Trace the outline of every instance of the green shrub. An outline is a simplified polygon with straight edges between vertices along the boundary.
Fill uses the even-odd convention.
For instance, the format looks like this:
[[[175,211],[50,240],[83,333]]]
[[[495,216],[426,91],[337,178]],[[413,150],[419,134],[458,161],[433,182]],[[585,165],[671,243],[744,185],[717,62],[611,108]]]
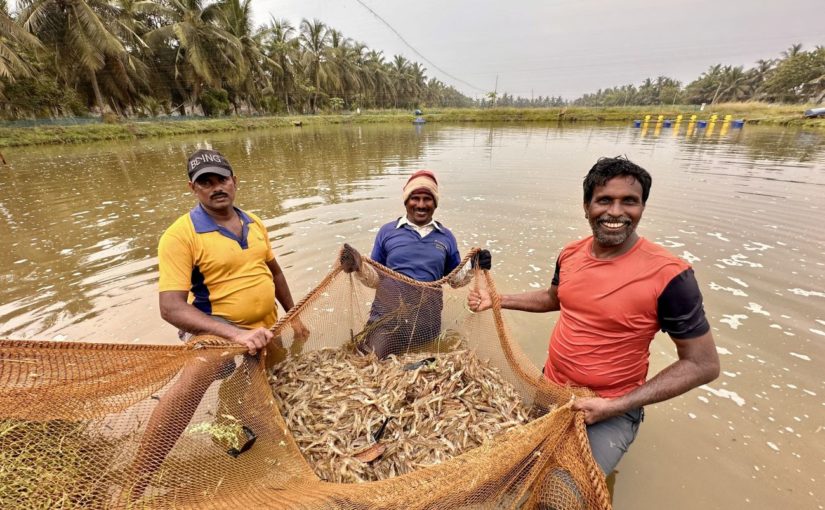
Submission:
[[[210,117],[215,116],[226,115],[229,111],[231,106],[229,99],[228,92],[223,89],[208,89],[201,94],[200,103],[205,115]]]

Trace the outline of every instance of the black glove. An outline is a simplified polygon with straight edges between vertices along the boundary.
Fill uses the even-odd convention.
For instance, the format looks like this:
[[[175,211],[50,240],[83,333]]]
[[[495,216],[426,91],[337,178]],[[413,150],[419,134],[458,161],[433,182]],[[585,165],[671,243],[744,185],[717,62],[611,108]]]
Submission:
[[[483,270],[491,270],[492,258],[491,254],[489,250],[483,249],[476,254],[472,260],[471,268],[479,268]]]
[[[341,253],[340,262],[342,269],[345,273],[351,273],[359,270],[361,266],[361,257],[359,252],[354,248],[348,244],[345,243]]]

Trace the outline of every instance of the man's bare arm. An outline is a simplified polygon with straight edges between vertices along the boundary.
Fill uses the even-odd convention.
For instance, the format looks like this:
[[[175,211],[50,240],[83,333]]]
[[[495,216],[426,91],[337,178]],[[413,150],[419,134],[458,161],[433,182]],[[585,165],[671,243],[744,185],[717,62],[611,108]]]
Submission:
[[[294,302],[285,275],[276,260],[274,259],[266,263],[272,273],[276,291],[275,292],[277,301],[281,304],[285,311],[287,312],[294,307]],[[294,331],[296,338],[301,338],[306,339],[310,332],[300,319],[297,317],[291,321],[291,325]]]
[[[251,355],[264,347],[272,337],[272,333],[264,328],[259,328],[252,330],[246,330],[220,321],[216,321],[187,302],[188,291],[165,291],[159,293],[159,305],[161,316],[164,320],[184,331],[196,334],[209,334],[221,337],[245,346]]]
[[[266,263],[272,273],[276,291],[275,292],[277,301],[281,304],[285,311],[289,311],[294,305],[293,299],[284,273],[275,258]]]
[[[670,399],[717,378],[720,370],[719,359],[712,333],[708,332],[698,337],[684,340],[673,339],[676,346],[679,359],[661,371],[643,385],[629,393],[614,399],[594,398],[575,401],[572,409],[584,411],[586,423],[591,424],[636,408]]]
[[[547,289],[517,294],[510,294],[502,295],[501,306],[505,309],[524,311],[537,313],[541,313],[560,310],[560,306],[557,293],[558,287],[554,285]],[[477,312],[489,309],[492,305],[492,300],[488,290],[479,288],[471,290],[468,296],[468,305],[470,309]]]

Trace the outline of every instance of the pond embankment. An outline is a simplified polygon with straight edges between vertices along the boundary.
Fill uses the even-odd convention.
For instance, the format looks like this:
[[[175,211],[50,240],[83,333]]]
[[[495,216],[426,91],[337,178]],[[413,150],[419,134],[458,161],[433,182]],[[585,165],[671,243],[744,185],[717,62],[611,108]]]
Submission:
[[[85,121],[77,124],[49,125],[15,126],[0,127],[0,147],[91,142],[111,140],[122,140],[202,133],[241,131],[282,127],[291,128],[316,125],[390,123],[409,123],[414,116],[406,110],[383,110],[358,113],[329,113],[314,115],[268,116],[237,116],[216,118],[182,119],[174,117],[160,117],[152,119],[119,120],[111,123]],[[665,119],[674,119],[680,114],[686,123],[693,114],[700,120],[707,120],[715,113],[720,123],[727,114],[734,119],[742,119],[748,124],[761,124],[813,128],[825,128],[825,119],[807,119],[801,114],[807,107],[799,105],[777,105],[761,103],[730,103],[707,107],[702,111],[694,105],[606,107],[518,108],[490,108],[444,109],[427,111],[422,117],[429,123],[440,122],[460,123],[469,122],[629,122],[643,119],[649,114],[652,123],[661,115]]]

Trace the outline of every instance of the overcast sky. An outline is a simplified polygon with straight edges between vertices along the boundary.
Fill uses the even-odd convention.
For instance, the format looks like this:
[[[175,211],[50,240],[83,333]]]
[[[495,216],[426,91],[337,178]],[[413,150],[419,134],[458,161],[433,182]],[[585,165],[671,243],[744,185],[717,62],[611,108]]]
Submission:
[[[388,60],[397,52],[424,65],[430,77],[434,76],[473,97],[494,89],[498,75],[498,91],[524,96],[563,96],[569,100],[601,88],[632,83],[637,85],[645,78],[666,75],[688,83],[714,63],[750,66],[760,58],[774,58],[793,43],[801,42],[807,50],[825,42],[825,0],[444,0],[361,0],[397,30],[428,62],[404,44],[397,35],[356,0],[252,0],[257,22],[266,23],[272,17],[289,19],[296,27],[302,18],[316,18],[373,49],[383,50]],[[461,81],[457,81],[436,70],[435,66]]]

